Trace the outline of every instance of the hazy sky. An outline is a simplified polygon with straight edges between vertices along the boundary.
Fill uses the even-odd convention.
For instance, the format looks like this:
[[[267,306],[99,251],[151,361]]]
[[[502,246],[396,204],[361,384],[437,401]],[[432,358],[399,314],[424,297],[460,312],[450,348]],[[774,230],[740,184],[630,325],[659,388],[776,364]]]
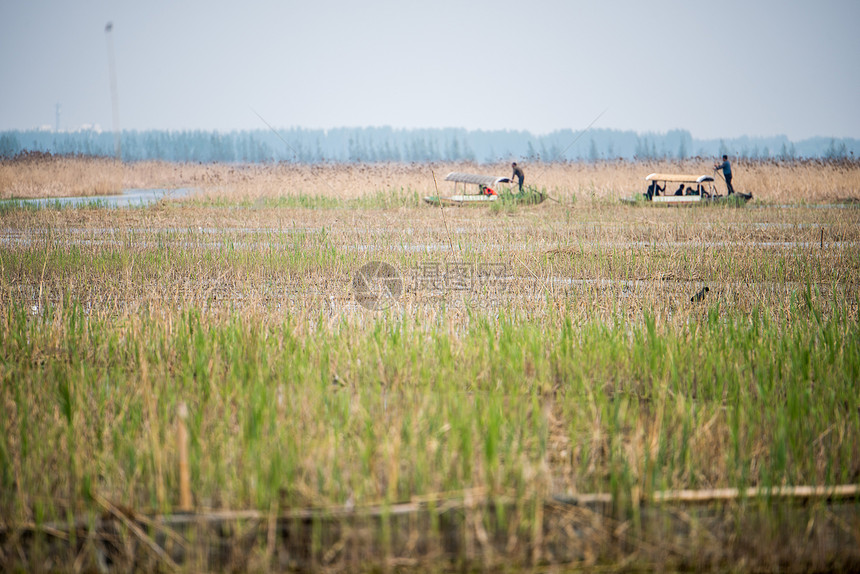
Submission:
[[[760,1],[545,1],[316,1],[299,2],[155,0],[145,2],[42,0],[0,0],[0,130],[54,126],[56,104],[61,103],[60,129],[75,129],[84,124],[112,125],[106,23],[111,20],[118,82],[120,126],[124,129],[267,129],[252,109],[276,127],[326,128],[343,126],[462,127],[473,129],[524,129],[540,135],[557,129],[581,129],[608,108],[595,127],[663,132],[681,127],[699,138],[784,134],[795,140],[816,135],[860,138],[860,0]]]

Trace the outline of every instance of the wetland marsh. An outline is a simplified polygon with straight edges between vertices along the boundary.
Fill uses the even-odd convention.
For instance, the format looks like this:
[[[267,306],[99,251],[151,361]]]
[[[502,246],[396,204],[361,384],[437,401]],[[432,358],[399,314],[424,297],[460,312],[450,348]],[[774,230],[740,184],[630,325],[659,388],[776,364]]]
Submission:
[[[40,167],[3,165],[0,196],[15,197],[33,168],[60,193],[79,195],[87,180],[115,179],[119,187],[194,187],[194,194],[133,208],[0,206],[0,402],[0,516],[7,532],[22,524],[58,523],[102,513],[101,497],[140,513],[171,514],[179,508],[178,407],[187,404],[192,505],[197,512],[245,509],[276,513],[284,509],[381,507],[448,496],[511,501],[517,510],[505,522],[514,566],[540,564],[541,502],[555,495],[610,494],[622,515],[665,490],[860,484],[860,207],[860,167],[856,164],[740,165],[756,201],[745,208],[673,209],[620,205],[654,167],[632,164],[532,166],[533,181],[562,203],[491,208],[437,208],[419,203],[446,166],[326,166],[110,165],[106,177],[101,162],[66,165],[64,158]],[[403,288],[380,311],[358,304],[354,290],[355,272],[373,260],[393,267]],[[470,564],[499,564],[478,551]],[[599,564],[599,557],[583,556],[579,565]],[[63,172],[75,182],[63,192]],[[5,565],[22,564],[7,551]],[[859,524],[855,505],[848,527]]]

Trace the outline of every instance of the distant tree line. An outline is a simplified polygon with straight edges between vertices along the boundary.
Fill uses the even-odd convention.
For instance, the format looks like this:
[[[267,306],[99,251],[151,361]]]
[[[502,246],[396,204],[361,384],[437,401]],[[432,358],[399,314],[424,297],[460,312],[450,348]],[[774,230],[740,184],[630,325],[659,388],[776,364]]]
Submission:
[[[210,131],[123,131],[121,135],[122,158],[126,161],[159,160],[182,162],[218,162],[241,163],[289,162],[304,163],[333,162],[399,162],[470,161],[488,163],[518,159],[553,161],[577,161],[681,159],[727,155],[740,159],[852,159],[860,150],[860,139],[814,138],[793,142],[784,136],[711,140],[694,139],[687,130],[674,130],[664,133],[638,133],[631,131],[596,129],[583,133],[568,129],[537,136],[525,131],[497,130],[468,130],[456,128],[424,129],[399,129],[387,127],[312,129],[294,128],[282,129],[276,134],[269,129],[224,132]],[[113,133],[93,130],[72,131],[27,130],[0,132],[0,157],[13,157],[21,153],[37,152],[65,155],[114,156]]]

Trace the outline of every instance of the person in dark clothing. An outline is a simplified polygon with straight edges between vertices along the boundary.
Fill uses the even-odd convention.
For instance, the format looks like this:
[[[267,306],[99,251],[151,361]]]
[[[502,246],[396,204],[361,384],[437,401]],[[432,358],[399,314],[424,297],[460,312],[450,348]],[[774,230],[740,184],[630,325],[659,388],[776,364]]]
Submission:
[[[522,168],[518,167],[516,162],[512,162],[513,173],[511,179],[517,178],[519,187],[519,192],[523,192],[524,174]]]
[[[665,185],[661,188],[656,181],[652,181],[648,188],[648,189],[645,195],[650,200],[654,195],[659,196],[665,189]]]
[[[684,185],[685,184],[681,183],[678,189],[675,191],[674,195],[676,196],[680,196],[684,195]]]
[[[732,175],[731,166],[728,160],[727,155],[722,155],[722,163],[715,164],[714,169],[716,170],[721,169],[726,183],[729,195],[733,194],[734,190],[732,184]]]

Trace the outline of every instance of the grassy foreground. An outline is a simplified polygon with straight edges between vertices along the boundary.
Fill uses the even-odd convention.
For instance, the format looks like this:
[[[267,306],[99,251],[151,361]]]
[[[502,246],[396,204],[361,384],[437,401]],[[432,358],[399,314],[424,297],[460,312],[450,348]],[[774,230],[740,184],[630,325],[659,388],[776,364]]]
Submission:
[[[768,203],[737,209],[653,210],[609,201],[634,168],[606,166],[596,173],[612,190],[590,199],[562,183],[587,167],[553,168],[564,203],[496,210],[431,208],[418,202],[425,189],[407,187],[415,170],[375,166],[369,171],[388,178],[388,187],[361,188],[359,167],[335,175],[331,167],[282,169],[172,166],[172,177],[187,169],[203,189],[198,197],[135,209],[40,209],[8,204],[0,213],[0,527],[93,519],[103,512],[102,498],[139,512],[175,512],[179,506],[178,406],[187,404],[192,502],[195,510],[238,509],[350,508],[475,494],[527,507],[510,532],[534,535],[527,525],[540,522],[538,502],[555,494],[610,493],[623,512],[664,489],[860,484],[860,208],[807,205],[809,195],[792,191],[796,206],[784,209]],[[403,292],[386,310],[372,311],[357,304],[351,287],[357,269],[369,261],[385,261],[401,274]],[[275,184],[280,176],[322,180],[315,169],[331,176],[329,190],[283,190]],[[830,189],[812,189],[812,196],[829,202],[857,184],[855,165]],[[809,186],[842,168],[798,165]],[[166,166],[137,166],[130,171],[154,188]],[[710,287],[701,302],[690,299],[705,286]],[[784,189],[771,200],[786,201]]]
[[[84,511],[94,490],[140,509],[169,511],[177,504],[176,413],[179,402],[190,404],[191,464],[196,503],[204,507],[268,508],[274,503],[290,507],[403,501],[415,496],[480,487],[492,493],[534,497],[564,486],[567,490],[648,497],[653,490],[730,486],[852,483],[860,479],[860,400],[855,386],[860,370],[860,331],[845,302],[835,301],[828,318],[814,311],[815,296],[800,296],[784,314],[760,310],[749,316],[722,314],[715,308],[682,324],[645,315],[641,323],[591,321],[575,325],[560,312],[538,321],[477,318],[461,333],[441,332],[415,319],[390,315],[360,326],[344,321],[262,321],[233,314],[203,319],[199,310],[149,311],[117,321],[88,318],[80,305],[66,305],[35,319],[21,309],[6,309],[2,322],[4,412],[0,458],[3,514],[7,517],[53,519]]]

